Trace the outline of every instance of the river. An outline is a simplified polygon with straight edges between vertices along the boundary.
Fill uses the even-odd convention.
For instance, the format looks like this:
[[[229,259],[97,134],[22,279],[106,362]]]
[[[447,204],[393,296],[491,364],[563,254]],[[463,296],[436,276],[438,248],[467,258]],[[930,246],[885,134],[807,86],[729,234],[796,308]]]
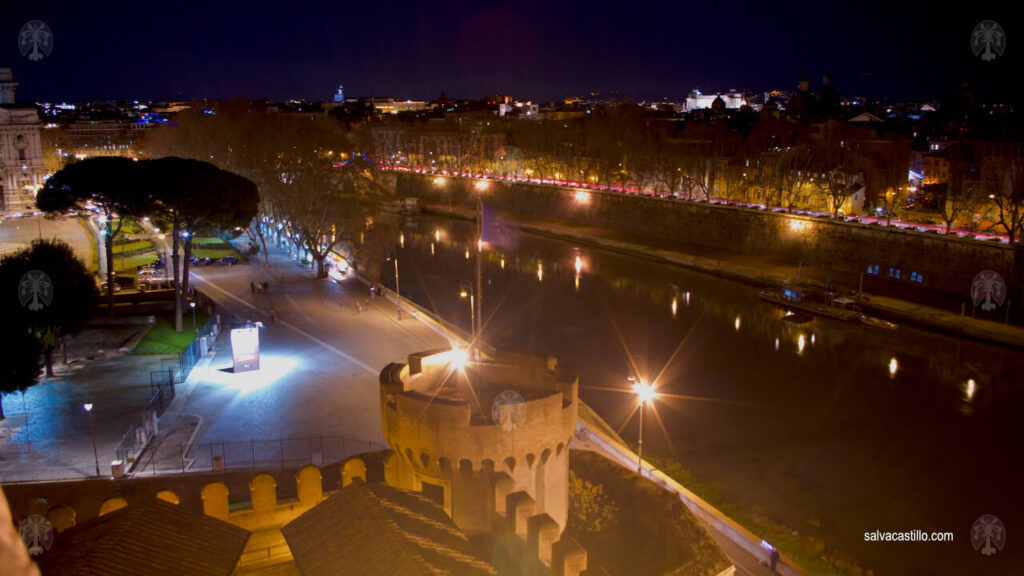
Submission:
[[[636,442],[639,419],[627,379],[635,366],[656,384],[659,396],[645,420],[644,446],[651,453],[674,457],[698,479],[715,483],[725,499],[744,502],[759,514],[824,542],[827,549],[844,552],[877,574],[983,574],[1021,561],[1024,532],[1021,491],[1024,352],[903,327],[890,331],[820,318],[799,323],[784,319],[784,311],[761,301],[755,288],[635,257],[524,234],[514,249],[485,251],[483,270],[484,338],[489,344],[555,356],[579,370],[582,398],[631,443]],[[401,294],[469,330],[469,302],[459,297],[459,284],[475,280],[474,225],[470,222],[422,216],[406,222],[397,246]],[[1000,556],[984,557],[971,546],[970,529],[981,514],[995,514],[1007,527],[1007,547]],[[864,532],[917,530],[954,532],[954,543],[865,543]],[[383,281],[393,288],[395,279],[388,273]]]

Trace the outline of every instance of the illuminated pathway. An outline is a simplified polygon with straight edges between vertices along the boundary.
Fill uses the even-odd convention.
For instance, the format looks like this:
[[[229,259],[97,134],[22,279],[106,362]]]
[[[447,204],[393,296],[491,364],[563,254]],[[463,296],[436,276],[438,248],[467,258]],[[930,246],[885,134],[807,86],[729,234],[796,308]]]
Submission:
[[[267,267],[261,258],[253,258],[248,265],[199,268],[193,275],[196,286],[216,301],[222,316],[224,332],[217,342],[215,355],[208,366],[200,366],[190,384],[182,387],[171,412],[200,416],[204,422],[196,438],[197,443],[314,436],[340,436],[383,443],[380,422],[378,379],[379,369],[391,362],[403,360],[410,351],[447,346],[449,342],[415,319],[396,320],[394,308],[379,299],[370,300],[364,287],[352,278],[340,285],[332,280],[314,280],[309,272],[273,249]],[[232,322],[261,321],[261,371],[237,375],[224,370],[231,365],[228,331]],[[251,293],[250,282],[269,282],[266,293]],[[357,298],[370,304],[362,312],[356,310]],[[277,322],[270,322],[271,309],[277,312]]]

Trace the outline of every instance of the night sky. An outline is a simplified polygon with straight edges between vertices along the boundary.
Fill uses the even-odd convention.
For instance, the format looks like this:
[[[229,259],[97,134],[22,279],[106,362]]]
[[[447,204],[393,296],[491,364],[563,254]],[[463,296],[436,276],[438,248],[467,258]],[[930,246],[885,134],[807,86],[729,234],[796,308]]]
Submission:
[[[828,71],[841,95],[874,98],[929,100],[969,82],[982,100],[1018,101],[1024,26],[1010,15],[1010,3],[961,2],[953,9],[922,1],[899,7],[896,2],[750,2],[731,5],[693,2],[496,2],[456,0],[445,2],[255,2],[227,7],[188,2],[136,2],[129,4],[23,0],[0,7],[0,64],[14,69],[19,102],[122,99],[257,98],[329,99],[340,83],[349,97],[373,95],[433,99],[439,96],[478,98],[495,92],[538,101],[612,90],[639,98],[681,97],[695,87],[708,91],[793,89],[804,72],[815,91]],[[1007,52],[993,63],[983,62],[971,52],[970,35],[976,23],[985,18],[998,21],[1007,33]],[[17,44],[18,29],[31,18],[47,22],[54,34],[53,54],[37,63],[21,56]]]

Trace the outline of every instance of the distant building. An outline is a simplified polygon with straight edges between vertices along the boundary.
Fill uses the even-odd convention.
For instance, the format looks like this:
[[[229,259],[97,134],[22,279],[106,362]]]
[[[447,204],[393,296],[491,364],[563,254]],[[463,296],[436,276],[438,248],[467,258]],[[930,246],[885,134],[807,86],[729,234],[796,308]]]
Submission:
[[[345,99],[344,98],[344,90],[342,85],[339,85],[338,89],[336,93],[333,98],[333,102],[338,103],[344,103]]]
[[[731,90],[724,94],[703,94],[698,90],[694,90],[687,96],[685,108],[687,112],[699,109],[711,109],[717,98],[721,99],[725,109],[738,109],[747,104],[744,95],[734,90]]]
[[[45,180],[46,176],[41,147],[40,132],[41,123],[36,109],[32,106],[20,106],[15,103],[15,90],[19,83],[13,82],[11,68],[0,68],[0,213],[11,213],[34,209],[35,195]]]
[[[394,98],[380,98],[370,97],[369,102],[376,112],[381,113],[397,114],[401,112],[418,111],[426,110],[426,101],[398,100]]]
[[[528,102],[521,102],[517,101],[513,103],[507,103],[503,102],[498,105],[498,114],[500,117],[511,116],[516,116],[530,118],[538,118],[539,114],[539,105]]]

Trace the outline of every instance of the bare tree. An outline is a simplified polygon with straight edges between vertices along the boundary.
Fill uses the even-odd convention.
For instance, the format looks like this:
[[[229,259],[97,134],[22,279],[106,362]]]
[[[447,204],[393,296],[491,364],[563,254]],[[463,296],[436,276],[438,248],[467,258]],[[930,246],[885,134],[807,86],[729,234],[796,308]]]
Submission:
[[[945,198],[937,204],[936,211],[946,225],[946,234],[950,233],[954,223],[963,217],[973,214],[980,203],[975,190],[975,183],[970,174],[969,164],[961,159],[953,158],[950,163],[950,178],[946,185],[946,191]]]
[[[999,158],[992,161],[993,168],[992,175],[988,182],[989,190],[989,199],[995,207],[998,219],[995,223],[1004,230],[1008,237],[1009,244],[1013,245],[1021,236],[1024,226],[1024,163],[1015,158]]]

